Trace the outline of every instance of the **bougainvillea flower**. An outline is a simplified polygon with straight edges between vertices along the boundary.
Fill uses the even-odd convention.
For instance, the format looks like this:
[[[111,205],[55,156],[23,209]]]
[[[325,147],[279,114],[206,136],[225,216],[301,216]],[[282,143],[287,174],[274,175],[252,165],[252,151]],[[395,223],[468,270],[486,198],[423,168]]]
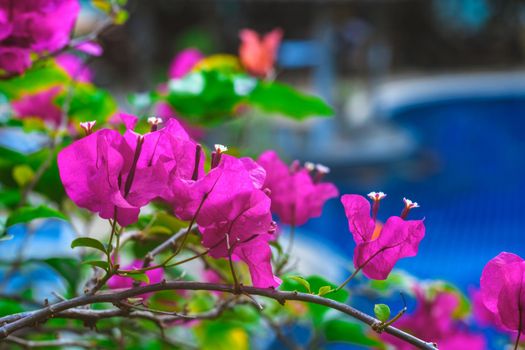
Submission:
[[[472,308],[473,314],[475,319],[479,325],[486,327],[490,326],[494,326],[501,329],[501,325],[499,323],[497,315],[490,311],[484,304],[482,295],[480,290],[475,290],[471,292]]]
[[[15,74],[19,74],[23,73],[26,69],[30,67],[31,63],[31,59],[29,54],[27,50],[14,47],[4,47],[0,46],[0,78],[4,75]]]
[[[90,69],[85,65],[83,63],[82,59],[72,54],[61,54],[56,58],[56,62],[73,80],[81,82],[92,82],[92,73]]]
[[[182,220],[190,220],[196,215],[199,208],[204,197],[207,197],[205,206],[210,207],[215,200],[218,204],[220,200],[228,201],[228,196],[232,197],[238,193],[244,194],[252,192],[255,189],[261,189],[262,185],[261,178],[261,171],[264,175],[264,170],[252,160],[248,158],[243,158],[239,159],[225,154],[220,155],[221,161],[205,175],[202,161],[204,155],[199,149],[195,149],[195,158],[199,158],[200,162],[191,176],[171,176],[170,183],[171,192],[164,198],[173,205],[175,215]],[[234,182],[238,179],[238,183]]]
[[[61,151],[58,156],[58,163],[61,179],[68,196],[79,206],[98,213],[104,219],[115,218],[120,225],[126,226],[136,221],[141,208],[167,191],[168,181],[170,174],[185,174],[193,172],[195,159],[187,157],[188,149],[195,149],[195,145],[182,128],[175,120],[169,120],[164,128],[141,136],[128,129],[123,136],[115,130],[102,129],[75,142]],[[127,126],[133,126],[132,117],[125,115]]]
[[[475,350],[482,350],[486,349],[486,342],[484,337],[480,334],[475,334],[465,330],[460,320],[454,319],[454,314],[460,304],[459,296],[454,293],[446,291],[439,291],[432,298],[425,297],[424,291],[418,288],[416,291],[417,307],[413,314],[403,316],[399,320],[394,323],[395,327],[402,329],[415,336],[426,341],[437,343],[439,350],[460,350],[464,349]],[[412,350],[413,346],[402,340],[387,334],[382,334],[381,338],[399,350]]]
[[[198,62],[204,58],[204,56],[198,49],[192,48],[187,49],[183,50],[176,55],[171,62],[168,74],[170,79],[176,79],[181,78],[192,70]]]
[[[80,6],[77,0],[19,0],[15,1],[3,0],[0,3],[0,70],[8,74],[19,74],[26,70],[31,64],[30,54],[34,52],[38,53],[53,52],[62,48],[69,42],[71,32],[79,12]]]
[[[493,314],[495,323],[505,330],[514,331],[525,332],[525,314],[524,310],[525,300],[525,261],[520,257],[514,254],[506,252],[502,252],[487,263],[483,270],[480,281],[481,298],[486,309]]]
[[[406,220],[402,217],[394,216],[388,218],[384,225],[376,221],[377,211],[380,199],[374,199],[374,216],[370,215],[371,208],[368,200],[360,195],[343,195],[341,199],[349,224],[349,228],[356,243],[354,254],[354,265],[356,269],[361,269],[367,277],[380,280],[386,279],[396,263],[400,258],[416,256],[420,241],[424,238],[425,230],[423,220]]]
[[[241,44],[239,48],[239,54],[241,62],[248,72],[257,76],[265,77],[272,74],[277,53],[283,34],[281,29],[275,29],[265,35],[261,38],[257,32],[249,29],[245,29],[240,31],[239,35],[241,40]]]
[[[92,41],[85,41],[81,43],[76,45],[75,48],[77,50],[83,52],[92,56],[101,56],[103,53],[103,49],[101,45],[96,42]]]
[[[270,197],[272,201],[272,211],[279,216],[281,222],[293,225],[301,225],[307,222],[311,218],[320,216],[324,205],[327,200],[338,196],[339,192],[334,184],[320,181],[322,176],[327,172],[326,168],[319,166],[315,170],[315,166],[301,167],[296,163],[289,166],[280,159],[276,152],[271,150],[265,152],[259,157],[257,161],[266,171],[266,180],[264,184],[271,192]]]
[[[184,220],[195,220],[203,236],[202,244],[209,249],[209,254],[215,258],[226,258],[230,255],[234,258],[243,260],[249,267],[253,285],[260,287],[277,287],[281,281],[273,275],[270,260],[272,254],[267,240],[272,236],[268,233],[275,231],[275,224],[272,220],[270,199],[262,189],[265,173],[264,169],[251,159],[247,158],[240,159],[221,153],[225,150],[217,144],[216,151],[212,157],[212,168],[206,175],[198,174],[190,178],[173,177],[170,185],[172,192],[170,201],[173,205],[175,215]]]
[[[58,105],[53,102],[61,90],[61,87],[57,86],[52,88],[35,93],[22,96],[21,98],[12,102],[12,107],[16,117],[21,119],[30,118],[38,118],[46,122],[56,126],[60,124],[62,112]]]
[[[108,280],[107,285],[110,289],[115,289],[132,288],[135,280],[133,278],[119,275],[114,275]],[[164,272],[163,268],[156,268],[144,272],[149,280],[149,284],[153,284],[160,283],[164,278]],[[129,271],[142,268],[143,264],[143,261],[138,259],[133,261],[130,265],[122,266],[119,268],[122,270]],[[149,297],[152,293],[147,293],[140,296],[145,298]],[[146,285],[147,283],[141,281],[140,285]]]
[[[272,235],[267,233],[259,235],[252,240],[246,243],[242,243],[234,249],[234,255],[246,263],[249,269],[253,286],[264,288],[271,287],[278,287],[282,282],[279,278],[273,275],[271,261],[271,249],[268,243],[273,237]]]

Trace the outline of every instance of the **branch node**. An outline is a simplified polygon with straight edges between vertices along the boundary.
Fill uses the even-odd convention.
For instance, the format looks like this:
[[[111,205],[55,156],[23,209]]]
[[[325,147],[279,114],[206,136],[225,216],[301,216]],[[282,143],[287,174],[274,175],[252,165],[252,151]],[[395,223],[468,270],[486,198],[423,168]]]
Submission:
[[[372,329],[379,334],[381,334],[384,330],[386,326],[385,322],[377,321],[373,323],[372,322],[371,327]]]

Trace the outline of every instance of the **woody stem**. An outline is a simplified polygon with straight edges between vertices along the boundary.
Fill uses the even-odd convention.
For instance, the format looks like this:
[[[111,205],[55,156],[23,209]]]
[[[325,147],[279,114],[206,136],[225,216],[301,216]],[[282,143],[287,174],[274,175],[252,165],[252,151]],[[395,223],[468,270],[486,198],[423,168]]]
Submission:
[[[337,291],[338,291],[345,287],[354,277],[358,274],[362,267],[359,267],[339,286],[334,290]]]
[[[240,290],[238,281],[233,263],[232,256],[232,252],[233,248],[231,244],[230,243],[230,237],[228,233],[227,232],[225,236],[226,238],[226,243],[228,251],[228,260],[234,284],[235,289],[236,291]]]
[[[341,285],[334,290],[334,291],[338,291],[345,287],[367,264],[374,258],[379,254],[386,249],[388,247],[384,247],[373,254],[361,265],[358,267],[356,269]]]

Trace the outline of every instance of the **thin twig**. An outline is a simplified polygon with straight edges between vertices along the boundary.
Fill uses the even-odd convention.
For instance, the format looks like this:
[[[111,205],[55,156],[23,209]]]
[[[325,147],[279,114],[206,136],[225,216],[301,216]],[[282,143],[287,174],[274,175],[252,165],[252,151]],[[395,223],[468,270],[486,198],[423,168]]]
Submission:
[[[39,341],[27,340],[14,336],[10,336],[6,338],[5,337],[5,341],[18,345],[22,346],[24,348],[36,348],[59,347],[73,346],[76,347],[89,348],[94,347],[92,343],[86,341],[76,340],[63,340],[59,339],[55,340],[45,340]]]
[[[168,249],[174,246],[175,242],[185,234],[186,230],[186,228],[182,228],[177,232],[170,237],[170,238],[159,245],[151,251],[147,253],[144,260],[143,267],[148,267],[155,257],[156,256]]]

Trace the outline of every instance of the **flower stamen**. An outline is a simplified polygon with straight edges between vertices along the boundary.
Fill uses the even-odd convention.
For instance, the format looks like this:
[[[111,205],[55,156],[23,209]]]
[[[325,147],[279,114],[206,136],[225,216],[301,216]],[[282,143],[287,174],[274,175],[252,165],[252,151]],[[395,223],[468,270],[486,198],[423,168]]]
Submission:
[[[405,206],[400,216],[402,219],[406,219],[411,209],[420,207],[418,203],[416,202],[411,201],[410,199],[404,198],[403,199]]]
[[[81,121],[80,126],[84,131],[86,136],[89,136],[92,132],[94,125],[95,127],[96,121],[88,121],[86,122],[82,122]]]
[[[158,127],[158,125],[162,123],[163,121],[161,118],[157,117],[150,117],[147,119],[148,125],[149,123],[151,127],[150,132],[154,132],[157,131]]]
[[[381,200],[385,198],[387,195],[383,192],[370,192],[368,195],[368,196],[372,201],[373,199],[373,210],[372,208],[373,214],[373,220],[376,221],[379,208],[379,204]]]
[[[202,149],[202,147],[200,144],[196,144],[195,157],[194,169],[192,175],[192,180],[196,181],[198,178],[199,167]]]
[[[320,183],[324,176],[330,172],[330,168],[321,164],[317,164],[316,163],[315,168],[317,172],[314,178],[314,183]]]
[[[228,148],[225,146],[221,144],[215,144],[214,146],[215,148],[215,152],[212,153],[211,166],[212,169],[218,166],[220,162],[222,153],[223,153],[227,152]]]

